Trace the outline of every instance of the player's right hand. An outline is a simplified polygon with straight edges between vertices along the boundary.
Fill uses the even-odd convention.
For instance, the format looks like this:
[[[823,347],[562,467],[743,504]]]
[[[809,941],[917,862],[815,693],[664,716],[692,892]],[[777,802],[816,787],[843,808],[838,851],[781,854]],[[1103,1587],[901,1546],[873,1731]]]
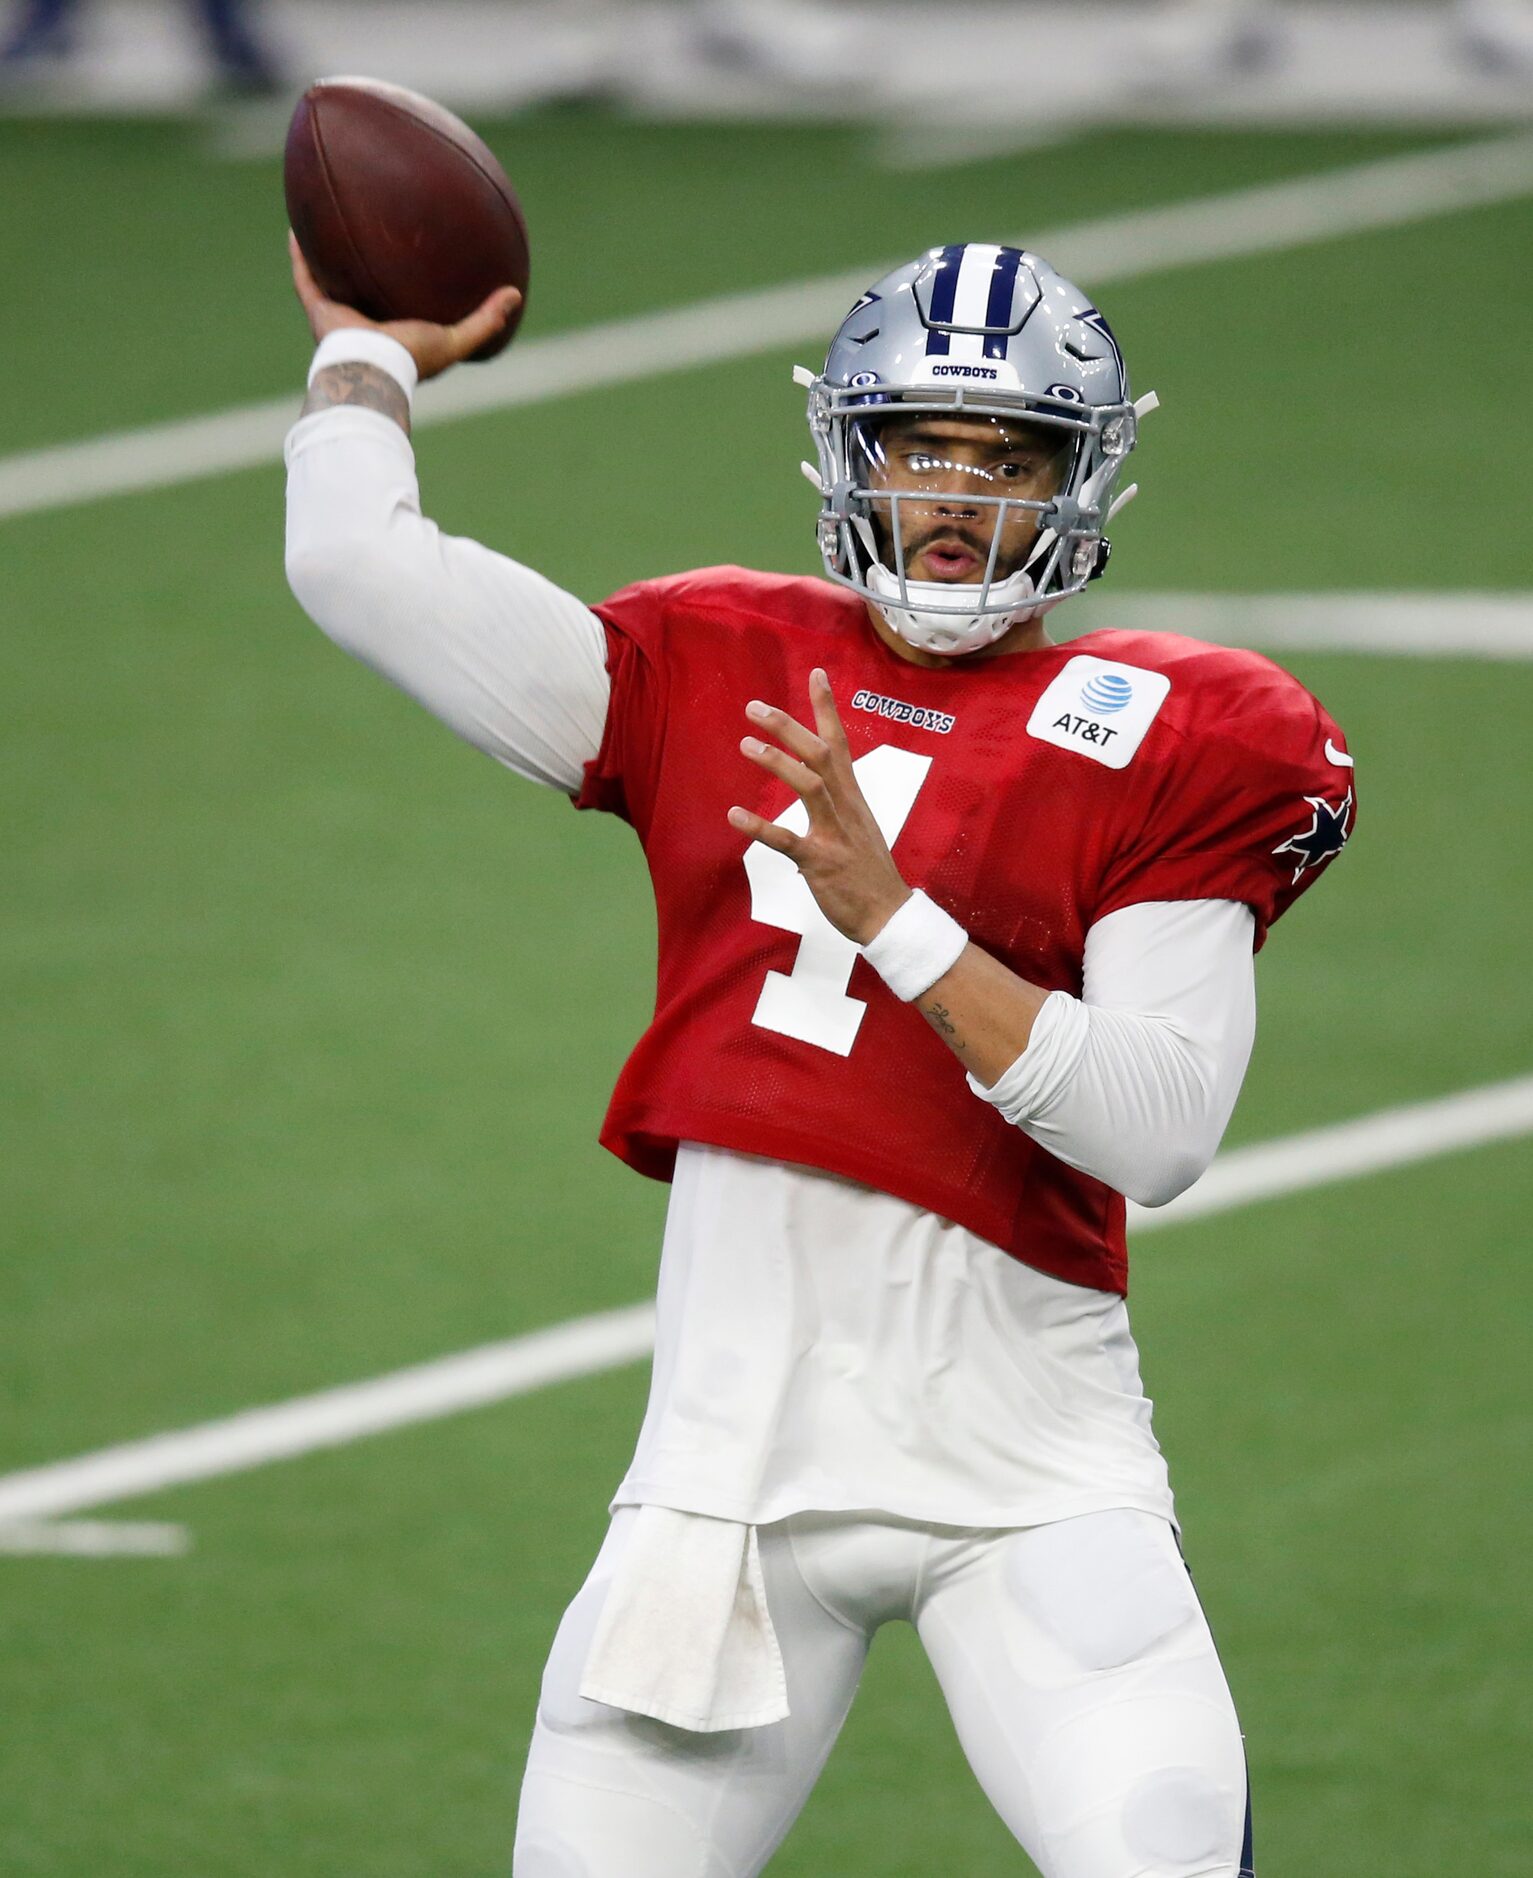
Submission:
[[[451,326],[420,320],[405,320],[382,323],[371,320],[358,311],[326,297],[316,283],[294,235],[289,231],[289,247],[295,291],[308,319],[316,342],[337,329],[356,327],[380,331],[397,340],[410,352],[422,381],[431,378],[467,359],[502,329],[523,298],[518,288],[506,287],[494,290],[476,310]]]

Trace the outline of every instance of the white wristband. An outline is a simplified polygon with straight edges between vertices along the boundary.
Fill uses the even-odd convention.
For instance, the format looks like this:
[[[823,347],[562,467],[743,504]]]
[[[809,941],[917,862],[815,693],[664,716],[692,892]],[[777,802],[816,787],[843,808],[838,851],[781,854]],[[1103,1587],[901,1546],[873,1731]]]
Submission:
[[[879,932],[859,950],[898,998],[908,1003],[921,996],[956,963],[969,941],[966,929],[917,889],[899,908]]]
[[[318,345],[308,375],[308,383],[312,385],[315,375],[325,367],[347,363],[368,363],[384,371],[399,385],[408,399],[412,398],[418,381],[418,371],[412,355],[399,341],[384,333],[370,328],[344,327],[330,332]]]

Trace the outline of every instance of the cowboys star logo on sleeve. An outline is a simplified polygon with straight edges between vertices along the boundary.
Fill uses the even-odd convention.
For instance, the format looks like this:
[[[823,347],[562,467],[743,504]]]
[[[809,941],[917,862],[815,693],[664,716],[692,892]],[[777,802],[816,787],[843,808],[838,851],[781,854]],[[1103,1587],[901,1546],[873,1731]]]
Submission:
[[[1342,850],[1350,831],[1348,825],[1354,797],[1349,789],[1340,803],[1334,807],[1320,796],[1306,796],[1304,800],[1314,813],[1309,827],[1286,840],[1272,851],[1274,856],[1293,855],[1296,859],[1292,879],[1296,884],[1307,869],[1317,868]]]

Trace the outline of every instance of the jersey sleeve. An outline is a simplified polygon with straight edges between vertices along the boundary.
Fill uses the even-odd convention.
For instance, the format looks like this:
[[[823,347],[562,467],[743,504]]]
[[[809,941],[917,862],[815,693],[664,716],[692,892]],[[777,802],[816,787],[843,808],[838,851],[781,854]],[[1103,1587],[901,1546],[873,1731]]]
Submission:
[[[1259,948],[1270,925],[1320,876],[1351,836],[1356,806],[1354,771],[1339,728],[1317,700],[1286,672],[1244,654],[1241,665],[1201,691],[1135,818],[1105,870],[1093,921],[1138,902],[1223,898],[1248,904],[1256,920],[1255,943]]]
[[[582,785],[574,800],[576,808],[604,810],[628,821],[643,836],[652,810],[666,710],[667,676],[663,653],[666,611],[660,582],[642,582],[619,591],[593,609],[605,628],[610,695],[603,737],[595,758],[586,764]]]

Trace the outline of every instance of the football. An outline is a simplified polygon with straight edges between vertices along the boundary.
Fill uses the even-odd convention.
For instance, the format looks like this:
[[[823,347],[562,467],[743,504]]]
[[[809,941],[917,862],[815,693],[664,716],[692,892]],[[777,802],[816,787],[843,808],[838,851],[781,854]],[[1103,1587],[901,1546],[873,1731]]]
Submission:
[[[413,317],[450,325],[473,311],[493,289],[511,284],[527,292],[530,268],[526,221],[514,190],[493,152],[462,120],[429,98],[397,85],[361,78],[337,78],[316,83],[305,92],[294,111],[285,144],[284,182],[288,219],[317,283],[326,295],[378,321]],[[525,298],[504,329],[472,356],[491,358],[510,341],[525,308]]]

